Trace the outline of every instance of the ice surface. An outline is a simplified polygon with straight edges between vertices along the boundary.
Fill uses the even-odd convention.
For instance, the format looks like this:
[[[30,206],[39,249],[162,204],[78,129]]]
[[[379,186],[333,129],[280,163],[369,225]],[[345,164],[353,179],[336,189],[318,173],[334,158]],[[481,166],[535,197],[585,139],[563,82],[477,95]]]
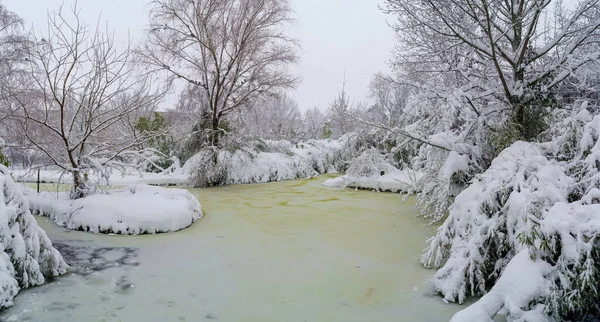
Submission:
[[[433,233],[433,228],[426,226],[426,221],[414,217],[413,200],[401,205],[399,195],[326,188],[321,185],[322,178],[255,185],[245,185],[191,190],[202,202],[206,217],[188,229],[172,234],[119,237],[68,231],[40,218],[41,224],[58,243],[69,262],[75,256],[74,271],[80,271],[79,267],[88,267],[86,272],[70,275],[52,284],[23,292],[19,297],[15,307],[0,314],[0,320],[56,321],[60,320],[79,321],[99,320],[116,321],[203,321],[294,322],[313,321],[342,322],[387,321],[447,321],[461,306],[444,304],[427,282],[434,272],[421,267],[417,259],[425,245],[425,238]],[[69,252],[62,245],[70,245]]]

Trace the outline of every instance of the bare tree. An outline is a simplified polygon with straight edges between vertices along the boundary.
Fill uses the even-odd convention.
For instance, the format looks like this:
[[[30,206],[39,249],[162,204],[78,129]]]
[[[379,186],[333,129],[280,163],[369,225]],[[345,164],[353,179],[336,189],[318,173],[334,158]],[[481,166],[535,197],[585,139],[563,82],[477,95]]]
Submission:
[[[297,63],[296,40],[286,35],[286,27],[290,22],[291,7],[288,0],[154,0],[151,4],[149,35],[147,43],[140,53],[146,62],[158,70],[166,70],[173,79],[183,80],[192,85],[201,88],[208,100],[212,131],[219,131],[220,122],[223,117],[249,104],[257,98],[280,89],[294,87],[299,80],[288,71],[289,64]],[[216,143],[216,134],[213,138],[213,144]]]
[[[372,102],[372,106],[369,110],[369,114],[374,113],[374,121],[379,121],[389,127],[397,126],[400,118],[400,116],[406,105],[408,97],[410,93],[410,88],[407,86],[395,83],[390,77],[380,73],[376,73],[373,77],[369,85],[369,90],[368,95]],[[376,118],[382,118],[379,120]]]
[[[19,69],[22,65],[28,45],[27,37],[23,34],[23,20],[17,15],[7,9],[4,5],[0,4],[0,78],[5,79],[11,78],[19,76]],[[7,93],[0,88],[0,119],[2,125],[5,125],[5,120],[11,110],[6,106],[10,103],[6,101]],[[0,136],[6,127],[2,126],[0,128]]]
[[[344,80],[341,89],[331,102],[327,111],[327,115],[330,123],[332,133],[334,137],[339,137],[355,130],[361,116],[362,102],[351,102],[345,88],[346,84],[346,80],[344,75]]]
[[[303,122],[305,129],[305,135],[307,139],[312,139],[316,140],[322,138],[324,133],[324,128],[327,120],[325,115],[318,107],[314,107],[306,111],[303,116]]]
[[[238,129],[236,134],[251,136],[257,138],[275,140],[298,140],[303,136],[302,121],[302,116],[297,104],[291,97],[284,93],[279,93],[257,100],[242,113],[233,114],[229,119],[234,129]]]
[[[48,32],[44,37],[31,33],[32,46],[27,57],[28,76],[19,83],[1,82],[2,89],[10,93],[14,111],[11,117],[18,124],[17,131],[30,143],[45,154],[53,164],[72,174],[73,180],[71,198],[81,198],[92,192],[94,188],[89,181],[88,170],[93,169],[102,171],[105,166],[123,165],[127,156],[133,153],[130,149],[138,143],[121,125],[128,115],[142,108],[155,105],[162,96],[161,92],[152,92],[153,85],[145,78],[138,77],[130,60],[130,52],[128,48],[121,51],[116,48],[112,37],[96,28],[91,30],[80,18],[79,9],[76,4],[66,16],[61,8],[48,16]]]

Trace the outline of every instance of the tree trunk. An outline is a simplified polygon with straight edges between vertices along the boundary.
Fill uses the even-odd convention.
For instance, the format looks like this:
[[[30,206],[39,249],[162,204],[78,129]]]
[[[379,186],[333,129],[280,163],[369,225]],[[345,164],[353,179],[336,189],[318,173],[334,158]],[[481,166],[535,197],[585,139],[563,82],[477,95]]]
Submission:
[[[70,195],[71,199],[76,199],[83,198],[85,195],[84,189],[84,184],[80,171],[76,170],[72,170],[73,180],[73,186],[71,189]]]
[[[212,131],[210,135],[210,139],[213,146],[217,146],[218,145],[219,137],[219,125],[220,121],[219,117],[215,114],[213,114],[212,121]]]

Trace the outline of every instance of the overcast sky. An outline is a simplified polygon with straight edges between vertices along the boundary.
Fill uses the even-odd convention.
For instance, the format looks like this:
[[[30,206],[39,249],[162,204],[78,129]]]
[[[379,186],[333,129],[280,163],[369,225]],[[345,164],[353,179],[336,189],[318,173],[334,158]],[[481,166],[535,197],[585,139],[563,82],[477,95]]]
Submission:
[[[355,101],[363,100],[372,74],[378,71],[388,71],[387,62],[394,44],[394,36],[386,21],[392,18],[380,12],[377,5],[383,0],[292,0],[296,14],[297,24],[294,29],[302,45],[300,52],[301,63],[296,67],[296,71],[303,81],[294,94],[302,110],[317,106],[324,110],[342,85],[343,77],[346,70],[346,90]],[[95,23],[101,13],[101,21],[106,22],[115,33],[118,41],[125,41],[128,34],[139,39],[147,19],[147,4],[150,0],[78,0],[84,19],[90,23]],[[73,4],[74,0],[4,0],[5,6],[25,19],[28,27],[45,28],[47,10],[55,10],[63,3],[67,6]]]

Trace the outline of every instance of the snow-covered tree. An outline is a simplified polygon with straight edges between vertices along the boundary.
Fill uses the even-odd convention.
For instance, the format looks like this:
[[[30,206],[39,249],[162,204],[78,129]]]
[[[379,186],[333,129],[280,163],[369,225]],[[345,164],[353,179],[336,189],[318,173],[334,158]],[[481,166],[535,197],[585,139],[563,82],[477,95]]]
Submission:
[[[242,113],[236,113],[230,117],[232,127],[236,135],[246,136],[258,139],[281,140],[287,140],[296,141],[304,136],[304,131],[302,121],[302,115],[296,102],[290,96],[285,93],[277,93],[257,100]]]
[[[400,119],[400,116],[406,105],[410,91],[410,87],[397,84],[388,76],[381,73],[376,73],[370,81],[368,95],[372,105],[366,112],[365,115],[370,121],[383,124],[389,127],[397,126]]]
[[[165,112],[167,117],[173,127],[172,131],[175,138],[182,140],[188,137],[191,133],[212,128],[211,119],[211,113],[207,98],[202,88],[187,84],[180,93],[174,110]]]
[[[4,78],[13,77],[19,70],[20,65],[25,57],[26,50],[30,44],[23,31],[23,20],[17,15],[9,10],[2,4],[0,4],[0,75]],[[0,98],[4,98],[7,94],[3,92],[0,92]],[[2,120],[2,111],[0,108],[0,120]]]
[[[29,44],[28,40],[23,31],[23,20],[17,15],[7,9],[4,5],[0,3],[0,78],[7,82],[17,81],[23,76],[21,68],[24,61]],[[0,135],[7,141],[3,145],[5,161],[13,154],[18,151],[12,150],[13,141],[19,140],[12,129],[12,122],[9,117],[11,113],[9,94],[6,90],[0,87]]]
[[[325,114],[317,107],[313,107],[313,108],[305,111],[303,115],[303,120],[304,128],[306,132],[306,139],[314,139],[314,140],[323,138],[324,131],[327,120]]]
[[[551,0],[487,1],[466,2],[453,0],[429,1],[387,0],[385,10],[398,18],[395,28],[398,40],[393,62],[400,74],[394,82],[413,88],[414,93],[408,100],[394,133],[429,145],[422,147],[415,164],[427,173],[422,182],[420,204],[424,213],[436,219],[443,218],[452,199],[474,175],[487,169],[496,155],[517,140],[536,140],[551,124],[555,110],[567,108],[570,103],[585,96],[586,83],[572,80],[576,77],[580,80],[589,76],[580,76],[584,70],[591,70],[600,57],[597,47],[600,22],[592,17],[600,5],[598,0],[581,1],[574,10],[558,10]],[[447,158],[453,156],[452,151],[468,159],[468,167],[456,168],[453,174],[441,173]],[[567,96],[566,85],[572,85],[577,88]]]
[[[208,100],[211,128],[213,132],[212,143],[216,143],[222,120],[228,115],[249,105],[258,98],[282,89],[294,87],[299,80],[288,71],[288,66],[297,62],[296,41],[285,33],[290,20],[291,8],[288,0],[155,0],[151,2],[149,33],[147,43],[140,52],[145,61],[158,70],[166,71],[172,78],[182,80],[200,89]]]
[[[134,125],[134,135],[140,138],[139,150],[152,150],[156,152],[155,155],[146,159],[144,170],[148,172],[159,172],[164,171],[173,165],[172,155],[174,151],[175,142],[173,138],[169,133],[170,127],[162,113],[158,112],[154,112],[151,117],[141,116]]]
[[[398,22],[395,27],[402,49],[398,49],[397,62],[401,66],[413,65],[412,71],[430,73],[451,73],[462,79],[468,90],[479,95],[468,99],[477,113],[485,115],[489,113],[504,114],[510,117],[522,138],[530,139],[540,133],[536,119],[552,99],[553,89],[577,69],[600,58],[600,53],[586,51],[592,44],[599,31],[600,23],[597,19],[590,19],[589,14],[599,7],[599,0],[582,0],[574,11],[552,11],[551,0],[485,1],[468,2],[452,0],[431,1],[387,0],[388,12],[397,14]],[[550,16],[554,17],[554,28],[544,28],[541,19]],[[493,111],[486,105],[492,105]]]
[[[508,264],[526,250],[531,258],[548,264],[546,271],[539,271],[542,281],[519,285],[518,295],[504,285],[493,291],[505,293],[482,299],[482,303],[460,315],[462,317],[479,312],[473,319],[486,319],[496,314],[500,308],[505,307],[508,315],[514,319],[533,314],[540,314],[544,319],[579,320],[588,312],[598,312],[598,284],[600,256],[597,240],[600,234],[600,221],[598,215],[600,196],[599,156],[600,116],[591,116],[585,103],[569,117],[553,126],[553,140],[542,143],[517,142],[501,152],[484,173],[477,175],[469,187],[459,194],[450,208],[449,216],[438,230],[422,260],[426,266],[440,268],[434,278],[434,286],[450,301],[463,302],[467,296],[487,294],[489,286],[497,282],[501,284],[515,280],[514,272],[506,272]],[[515,300],[525,294],[529,294],[524,299]]]
[[[52,164],[72,174],[73,182],[71,194],[72,198],[81,198],[94,191],[94,186],[90,183],[88,173],[91,168],[103,173],[106,165],[122,166],[127,163],[126,156],[141,156],[131,149],[140,142],[128,133],[122,122],[128,120],[128,115],[140,109],[155,106],[162,95],[161,91],[152,92],[153,85],[148,78],[137,77],[129,49],[117,50],[112,36],[103,33],[98,27],[91,29],[80,18],[79,7],[71,7],[70,15],[65,14],[62,7],[55,13],[49,15],[47,35],[32,33],[30,37],[31,45],[26,56],[27,76],[16,82],[1,81],[3,91],[8,91],[12,109],[11,119],[16,123],[15,129],[20,136],[48,157]]]
[[[338,138],[346,134],[354,131],[358,129],[358,120],[360,119],[363,107],[361,102],[351,102],[350,97],[346,90],[346,81],[344,77],[342,87],[334,98],[332,99],[326,112],[328,120],[325,131],[330,135],[323,135],[329,137]]]
[[[393,82],[414,88],[401,114],[399,124],[389,132],[421,145],[411,165],[424,173],[419,183],[418,205],[423,214],[443,223],[423,258],[423,265],[439,268],[434,280],[436,287],[448,300],[462,302],[467,296],[485,294],[507,269],[506,265],[525,251],[533,258],[548,263],[549,270],[536,275],[543,280],[543,285],[534,283],[535,290],[527,290],[532,296],[512,303],[506,281],[512,279],[509,273],[489,297],[464,315],[457,316],[457,322],[471,313],[484,313],[471,320],[487,320],[502,308],[514,320],[531,320],[525,317],[568,318],[594,308],[597,302],[597,236],[600,230],[589,216],[594,210],[595,168],[596,120],[588,114],[598,112],[597,90],[600,25],[598,18],[599,0],[582,0],[572,9],[564,9],[560,1],[519,0],[515,1],[432,1],[386,0],[387,11],[399,17],[395,27],[399,42],[395,52],[395,62],[399,75]],[[582,100],[588,100],[583,113],[570,116],[571,112],[580,110]],[[497,295],[503,288],[507,295]],[[542,144],[534,141],[551,141]]]
[[[13,305],[13,299],[22,288],[27,288],[44,284],[46,280],[67,273],[68,267],[59,252],[53,247],[52,243],[43,230],[39,228],[36,221],[29,210],[29,206],[22,194],[19,187],[14,183],[7,168],[0,164],[0,309],[6,308]]]

